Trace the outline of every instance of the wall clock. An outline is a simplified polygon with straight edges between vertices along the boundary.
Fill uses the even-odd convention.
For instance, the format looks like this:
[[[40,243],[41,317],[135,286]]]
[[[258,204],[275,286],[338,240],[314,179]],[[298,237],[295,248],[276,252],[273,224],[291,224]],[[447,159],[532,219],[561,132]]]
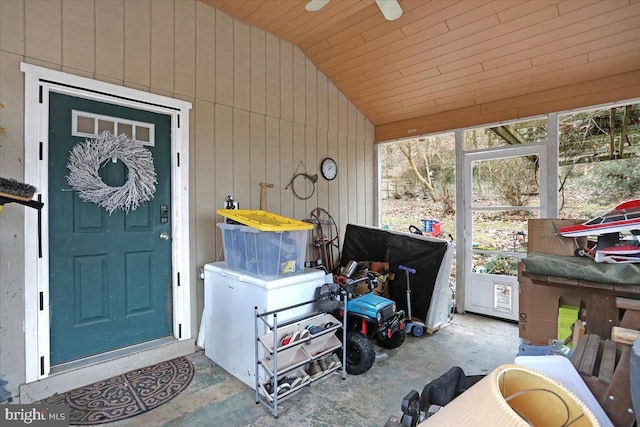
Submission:
[[[337,174],[337,165],[336,161],[331,158],[325,158],[321,164],[321,172],[323,177],[328,180],[332,180],[336,178]]]

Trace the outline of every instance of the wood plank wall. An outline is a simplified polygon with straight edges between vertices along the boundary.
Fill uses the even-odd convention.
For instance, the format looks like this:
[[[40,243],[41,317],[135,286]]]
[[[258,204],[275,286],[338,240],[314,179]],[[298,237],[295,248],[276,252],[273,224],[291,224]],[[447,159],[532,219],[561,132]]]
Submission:
[[[263,31],[247,26],[212,8],[194,0],[0,0],[0,103],[7,105],[0,112],[0,124],[7,129],[6,135],[0,135],[0,176],[23,178],[23,145],[24,77],[20,70],[21,61],[52,69],[193,102],[190,122],[192,277],[196,284],[196,267],[219,258],[223,249],[215,210],[222,207],[226,195],[232,194],[242,208],[259,209],[259,182],[273,183],[275,187],[267,190],[267,210],[298,219],[307,218],[311,210],[319,206],[328,210],[339,223],[341,234],[348,222],[376,224],[373,159],[374,128],[298,48]],[[22,334],[7,331],[21,330],[24,308],[23,292],[24,248],[23,225],[22,209],[6,209],[0,217],[0,238],[2,296],[0,300],[0,340],[3,344],[0,367],[13,366],[12,370],[1,369],[12,385],[19,384],[24,365]],[[305,201],[297,199],[285,188],[301,160],[309,174],[319,174],[319,162],[328,155],[337,160],[339,168],[338,178],[330,183],[320,177],[313,197]],[[198,285],[198,309],[202,309],[202,288]],[[3,319],[15,319],[16,328],[9,327]]]

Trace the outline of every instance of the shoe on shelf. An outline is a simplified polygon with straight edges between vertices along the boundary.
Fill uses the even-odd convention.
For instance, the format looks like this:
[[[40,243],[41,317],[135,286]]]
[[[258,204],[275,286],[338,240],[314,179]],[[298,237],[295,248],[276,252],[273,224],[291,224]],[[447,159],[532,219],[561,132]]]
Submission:
[[[269,382],[264,384],[263,386],[266,391],[269,395],[273,395],[273,382],[271,381]]]
[[[279,395],[288,391],[292,388],[290,383],[288,382],[283,382],[278,385],[278,393]]]
[[[314,325],[310,324],[311,325],[307,325],[306,328],[310,333],[311,335],[315,335],[321,332],[322,332],[323,328],[322,327],[318,325]]]
[[[310,337],[310,333],[308,329],[305,329],[301,331],[299,336],[299,340],[304,340],[309,338]]]
[[[286,376],[279,380],[279,385],[281,386],[285,386],[289,388],[293,388],[293,383],[296,378],[297,377],[292,377]]]
[[[277,391],[279,395],[286,392],[292,388],[291,382],[294,380],[291,378],[286,377],[279,381],[278,380],[278,384]],[[273,380],[265,384],[264,383],[264,388],[270,396],[274,396],[273,388],[274,390]]]
[[[280,343],[283,347],[287,345],[292,344],[299,339],[300,335],[300,331],[295,331],[295,332],[287,334],[283,337]]]
[[[342,366],[342,364],[338,357],[336,353],[332,353],[329,357],[328,355],[329,366],[329,370],[330,369],[336,368]]]
[[[324,323],[324,329],[329,329],[338,325],[337,323],[331,321]]]
[[[280,344],[281,346],[285,346],[291,343],[293,335],[294,334],[290,333],[288,334],[287,334],[281,339]]]
[[[325,371],[330,368],[329,367],[328,364],[329,366],[328,360],[324,357],[317,359],[318,364],[320,368],[323,371]]]
[[[303,381],[303,378],[301,377],[295,376],[297,377],[293,377],[293,379],[291,383],[291,387],[292,389],[302,385]]]
[[[306,366],[305,371],[311,376],[309,377],[313,377],[322,372],[322,370],[316,360],[313,360]]]

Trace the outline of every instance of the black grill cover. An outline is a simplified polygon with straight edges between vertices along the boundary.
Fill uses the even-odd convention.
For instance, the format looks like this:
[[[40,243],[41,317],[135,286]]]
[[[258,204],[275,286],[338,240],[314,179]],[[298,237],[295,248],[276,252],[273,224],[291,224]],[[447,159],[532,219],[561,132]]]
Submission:
[[[348,224],[346,228],[341,258],[341,266],[347,265],[348,260],[389,262],[390,271],[395,274],[395,279],[389,282],[390,293],[391,299],[395,301],[398,309],[404,309],[408,317],[406,285],[406,273],[397,267],[401,265],[415,269],[417,274],[410,274],[412,316],[426,323],[427,314],[435,286],[437,276],[448,246],[447,242],[409,233],[386,230],[379,228],[360,225]]]

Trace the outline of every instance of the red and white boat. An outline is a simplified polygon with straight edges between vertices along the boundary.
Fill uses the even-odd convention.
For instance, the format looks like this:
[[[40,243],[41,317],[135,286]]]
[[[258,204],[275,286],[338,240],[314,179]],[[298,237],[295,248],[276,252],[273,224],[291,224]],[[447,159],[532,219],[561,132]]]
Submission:
[[[640,263],[640,199],[622,202],[603,215],[592,219],[582,224],[562,227],[558,230],[561,235],[567,237],[597,236],[599,241],[591,248],[578,248],[575,255],[592,257],[596,262],[613,263]],[[630,245],[620,240],[622,232],[628,232],[637,240],[634,244]]]

